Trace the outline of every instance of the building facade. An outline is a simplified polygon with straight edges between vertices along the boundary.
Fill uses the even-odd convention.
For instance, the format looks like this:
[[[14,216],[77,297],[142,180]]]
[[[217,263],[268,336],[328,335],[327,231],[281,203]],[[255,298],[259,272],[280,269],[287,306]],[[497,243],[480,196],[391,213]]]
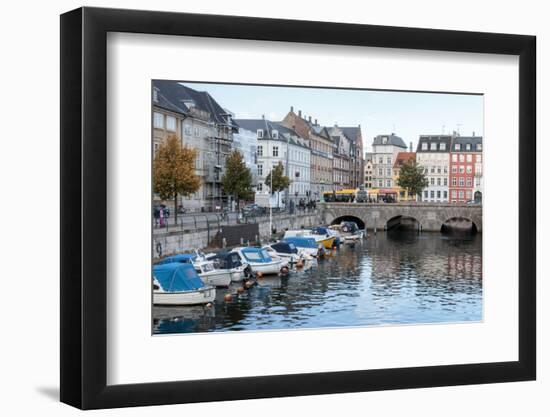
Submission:
[[[364,161],[365,173],[365,188],[368,189],[373,188],[373,153],[366,152]]]
[[[335,191],[351,188],[350,176],[351,178],[351,171],[350,161],[351,145],[350,141],[343,131],[337,126],[327,128],[333,144],[333,185],[332,189]]]
[[[257,186],[255,200],[258,205],[266,207],[270,205],[274,206],[278,204],[283,205],[292,200],[298,201],[302,199],[306,200],[309,196],[311,176],[310,168],[311,160],[311,152],[307,141],[294,131],[279,123],[274,122],[264,119],[239,119],[235,121],[239,126],[239,135],[248,136],[254,135],[257,141],[256,164]],[[265,181],[271,170],[279,164],[283,165],[285,174],[290,180],[289,189],[273,195],[270,190],[270,185]]]
[[[364,152],[363,141],[360,124],[359,126],[345,127],[338,127],[350,141],[350,188],[358,188],[364,185],[364,157],[363,159]]]
[[[393,174],[393,166],[399,152],[406,151],[407,148],[404,141],[393,133],[389,135],[379,135],[374,138],[372,146],[373,150],[372,156],[373,160],[372,167],[372,187],[381,189],[382,188],[388,189],[393,188],[396,186]]]
[[[462,203],[474,201],[480,203],[482,198],[483,189],[482,152],[482,137],[476,136],[466,137],[458,136],[453,138],[450,154],[450,182],[449,189],[451,202]]]
[[[434,202],[449,202],[449,170],[450,152],[453,136],[449,135],[421,135],[417,146],[416,159],[418,164],[423,168],[425,176],[428,180],[428,185],[422,192],[421,201]]]
[[[311,152],[311,172],[310,191],[307,198],[319,201],[325,191],[331,191],[333,180],[333,144],[327,129],[316,122],[312,122],[311,116],[307,120],[302,115],[301,109],[296,113],[292,107],[280,124],[296,132],[298,136],[306,140]]]
[[[225,159],[231,150],[234,133],[238,132],[238,127],[234,122],[230,114],[219,105],[209,93],[192,89],[177,82],[171,81],[158,80],[153,82],[153,146],[155,151],[169,135],[174,134],[181,140],[182,145],[191,147],[197,151],[197,156],[195,166],[195,172],[200,178],[201,186],[197,192],[187,197],[180,197],[180,202],[188,211],[210,211],[223,208],[228,201],[221,188],[221,179],[225,171]]]

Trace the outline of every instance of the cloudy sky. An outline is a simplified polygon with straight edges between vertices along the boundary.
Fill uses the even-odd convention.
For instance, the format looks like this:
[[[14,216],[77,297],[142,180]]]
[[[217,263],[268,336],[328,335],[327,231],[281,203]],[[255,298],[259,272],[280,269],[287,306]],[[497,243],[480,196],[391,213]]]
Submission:
[[[263,115],[273,121],[280,121],[293,105],[295,112],[301,110],[303,116],[310,116],[321,124],[327,126],[332,126],[336,123],[341,126],[352,126],[361,125],[365,149],[370,152],[372,140],[376,135],[394,133],[402,137],[407,145],[412,142],[415,151],[419,135],[447,133],[458,130],[462,136],[470,135],[474,132],[478,135],[483,135],[483,96],[478,95],[364,90],[260,86],[184,82],[183,84],[200,91],[208,91],[220,105],[234,113],[236,118],[259,118]]]

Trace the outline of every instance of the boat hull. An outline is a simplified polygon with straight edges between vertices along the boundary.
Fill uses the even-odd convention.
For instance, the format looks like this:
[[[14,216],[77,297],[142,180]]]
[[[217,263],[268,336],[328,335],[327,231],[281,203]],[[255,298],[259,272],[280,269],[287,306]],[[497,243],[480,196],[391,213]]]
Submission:
[[[214,287],[206,287],[195,291],[173,292],[161,292],[155,291],[153,294],[153,305],[194,305],[210,303],[214,301],[216,292]]]
[[[283,260],[278,260],[270,262],[262,263],[249,263],[251,269],[253,273],[260,273],[268,275],[271,274],[278,274],[283,266]]]
[[[332,249],[334,242],[335,238],[336,237],[333,236],[329,237],[317,240],[317,243],[321,244],[327,249]]]
[[[210,285],[216,287],[225,287],[229,286],[229,285],[232,280],[232,272],[229,270],[215,270],[210,272],[200,273],[199,275],[205,284]]]

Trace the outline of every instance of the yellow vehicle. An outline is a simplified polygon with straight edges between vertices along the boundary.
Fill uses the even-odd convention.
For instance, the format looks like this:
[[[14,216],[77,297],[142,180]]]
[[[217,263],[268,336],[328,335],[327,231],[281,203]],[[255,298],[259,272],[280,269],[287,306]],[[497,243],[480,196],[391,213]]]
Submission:
[[[358,188],[356,189],[344,189],[340,190],[328,191],[323,193],[323,202],[366,202],[368,197],[367,191],[363,189]]]

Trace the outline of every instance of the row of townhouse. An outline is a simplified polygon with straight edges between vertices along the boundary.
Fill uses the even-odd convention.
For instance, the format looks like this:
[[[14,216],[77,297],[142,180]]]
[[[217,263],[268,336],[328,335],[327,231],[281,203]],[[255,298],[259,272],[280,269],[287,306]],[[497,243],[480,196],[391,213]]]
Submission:
[[[391,195],[400,200],[407,199],[414,199],[416,196],[408,196],[406,191],[398,187],[398,180],[401,167],[407,160],[414,159],[422,169],[429,183],[419,197],[419,201],[463,203],[472,201],[481,202],[483,192],[482,143],[482,137],[473,135],[468,137],[456,135],[420,135],[416,152],[412,152],[412,142],[407,153],[405,143],[401,138],[392,133],[391,135],[380,135],[375,137],[373,143],[373,153],[366,153],[365,172],[365,187],[383,190],[379,195]]]
[[[277,200],[282,201],[289,199],[320,200],[324,192],[348,188],[357,188],[363,184],[363,143],[360,125],[351,127],[323,126],[291,108],[283,120],[277,122],[264,119],[235,119],[234,114],[220,105],[208,92],[195,90],[178,82],[155,80],[153,84],[153,146],[155,151],[169,135],[176,135],[182,144],[197,149],[195,172],[201,179],[200,189],[191,196],[181,198],[181,205],[192,211],[213,210],[231,205],[221,186],[221,179],[225,172],[225,159],[234,148],[239,150],[253,175],[253,181],[256,188],[256,202],[267,206],[270,198],[269,185],[264,182],[273,167],[280,163],[284,166],[285,174],[291,179],[291,186]]]

